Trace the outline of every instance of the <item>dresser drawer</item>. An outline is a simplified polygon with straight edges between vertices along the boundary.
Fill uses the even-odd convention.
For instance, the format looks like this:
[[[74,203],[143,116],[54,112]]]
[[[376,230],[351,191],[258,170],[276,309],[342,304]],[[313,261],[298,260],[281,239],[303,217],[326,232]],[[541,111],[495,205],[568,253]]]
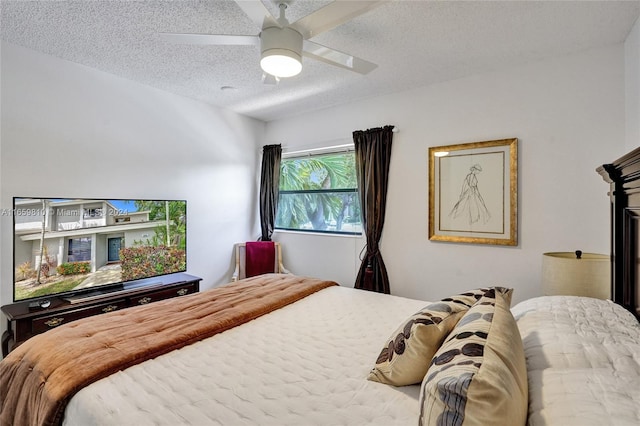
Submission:
[[[184,283],[183,285],[160,289],[131,298],[131,306],[142,305],[165,299],[177,297],[197,292],[198,290],[198,283],[190,282],[192,283]]]
[[[41,333],[63,324],[71,322],[79,319],[117,310],[127,307],[126,299],[121,299],[119,300],[114,300],[107,303],[80,308],[76,310],[71,310],[57,313],[46,316],[35,318],[32,321],[32,330],[33,334]]]

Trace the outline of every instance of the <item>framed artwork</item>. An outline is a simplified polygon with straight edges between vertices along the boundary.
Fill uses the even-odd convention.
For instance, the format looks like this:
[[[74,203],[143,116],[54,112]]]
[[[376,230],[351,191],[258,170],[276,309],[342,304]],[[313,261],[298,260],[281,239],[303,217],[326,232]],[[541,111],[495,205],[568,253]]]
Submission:
[[[517,138],[433,147],[429,147],[429,239],[436,241],[517,246]]]

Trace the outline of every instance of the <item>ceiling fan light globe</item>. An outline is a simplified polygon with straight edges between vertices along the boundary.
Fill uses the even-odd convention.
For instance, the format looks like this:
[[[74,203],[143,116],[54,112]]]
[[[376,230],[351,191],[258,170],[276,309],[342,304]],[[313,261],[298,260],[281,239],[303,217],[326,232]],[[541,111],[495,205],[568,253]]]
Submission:
[[[301,57],[294,52],[283,49],[270,49],[262,53],[262,57],[260,64],[263,71],[274,76],[283,78],[295,76],[301,72],[302,68]]]
[[[303,38],[299,32],[289,27],[269,27],[263,29],[260,35],[261,47],[261,68],[267,73],[279,77],[291,77],[297,75],[302,70],[302,60]]]

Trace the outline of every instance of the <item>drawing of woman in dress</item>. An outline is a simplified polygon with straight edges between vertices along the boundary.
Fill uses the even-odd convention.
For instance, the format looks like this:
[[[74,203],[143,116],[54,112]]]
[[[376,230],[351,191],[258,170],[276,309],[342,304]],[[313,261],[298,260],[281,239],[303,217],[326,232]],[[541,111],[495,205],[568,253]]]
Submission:
[[[462,187],[461,193],[457,202],[451,211],[449,215],[455,218],[463,216],[468,217],[469,225],[477,222],[486,223],[490,220],[491,216],[478,189],[478,181],[477,174],[482,171],[482,167],[478,164],[474,164],[465,178]]]

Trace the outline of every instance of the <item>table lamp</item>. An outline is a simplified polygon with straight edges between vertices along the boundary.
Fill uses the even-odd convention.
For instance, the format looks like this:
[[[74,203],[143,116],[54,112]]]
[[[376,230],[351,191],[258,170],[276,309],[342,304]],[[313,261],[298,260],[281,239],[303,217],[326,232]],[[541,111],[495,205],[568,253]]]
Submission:
[[[611,299],[611,276],[610,271],[611,265],[610,256],[601,254],[583,253],[579,249],[575,253],[567,252],[552,252],[543,254],[542,271],[542,289],[544,295],[571,295],[607,299]]]

